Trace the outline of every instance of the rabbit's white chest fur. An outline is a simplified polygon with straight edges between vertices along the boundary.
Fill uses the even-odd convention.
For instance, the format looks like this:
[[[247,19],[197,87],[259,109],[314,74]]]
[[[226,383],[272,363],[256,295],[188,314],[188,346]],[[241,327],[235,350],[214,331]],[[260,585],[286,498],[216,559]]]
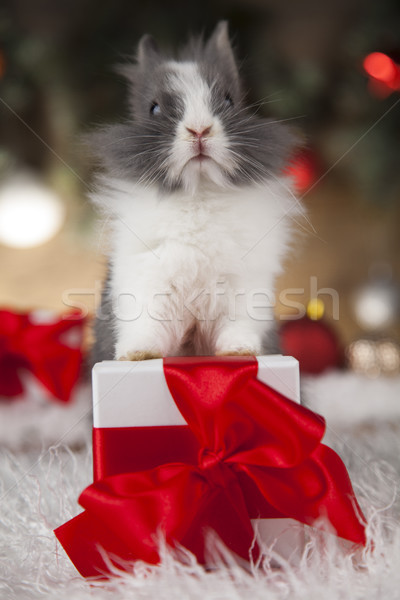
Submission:
[[[103,180],[102,192],[93,199],[104,207],[113,206],[113,226],[111,254],[111,294],[114,306],[117,339],[116,358],[131,357],[137,353],[153,355],[177,355],[190,342],[190,351],[196,353],[261,352],[263,336],[273,324],[273,284],[275,276],[280,272],[290,237],[290,218],[299,212],[299,208],[285,180],[225,190],[200,189],[196,195],[180,192],[161,195],[156,189],[121,180]]]

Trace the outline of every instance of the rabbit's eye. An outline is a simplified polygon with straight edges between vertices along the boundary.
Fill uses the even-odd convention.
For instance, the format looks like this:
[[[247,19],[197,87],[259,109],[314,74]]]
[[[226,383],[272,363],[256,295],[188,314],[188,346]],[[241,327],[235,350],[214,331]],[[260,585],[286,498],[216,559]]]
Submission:
[[[225,96],[224,101],[224,106],[229,108],[233,106],[233,100],[230,94],[228,92]]]
[[[150,109],[150,113],[153,115],[158,115],[161,113],[161,109],[158,103],[157,102],[153,102]]]

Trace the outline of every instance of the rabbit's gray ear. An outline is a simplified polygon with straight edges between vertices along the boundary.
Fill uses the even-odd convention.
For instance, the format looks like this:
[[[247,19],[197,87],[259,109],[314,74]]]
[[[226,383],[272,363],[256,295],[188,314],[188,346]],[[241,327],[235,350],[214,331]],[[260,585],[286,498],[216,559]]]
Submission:
[[[138,46],[137,55],[137,60],[139,64],[147,64],[159,60],[160,56],[160,52],[157,43],[151,35],[147,34],[140,39]]]
[[[221,64],[229,75],[233,77],[238,77],[238,71],[233,50],[229,39],[228,26],[228,21],[220,21],[215,28],[206,45],[205,50],[207,58],[212,64]]]
[[[149,68],[151,64],[155,64],[159,62],[161,53],[157,44],[153,37],[147,33],[139,41],[137,49],[136,56],[132,56],[130,62],[116,64],[114,69],[116,72],[124,77],[131,83],[135,84],[138,74],[142,67]]]

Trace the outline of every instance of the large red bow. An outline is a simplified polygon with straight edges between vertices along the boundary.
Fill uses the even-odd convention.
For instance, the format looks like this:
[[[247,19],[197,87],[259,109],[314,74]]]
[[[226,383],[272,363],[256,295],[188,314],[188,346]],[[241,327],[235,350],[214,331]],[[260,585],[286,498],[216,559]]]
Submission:
[[[345,466],[334,451],[320,443],[325,427],[323,419],[309,410],[289,400],[257,379],[257,361],[253,358],[197,358],[164,358],[165,377],[173,398],[201,447],[197,465],[178,463],[165,464],[151,470],[110,476],[91,485],[81,494],[79,502],[87,510],[57,529],[55,533],[81,574],[85,576],[96,576],[109,570],[99,547],[117,561],[141,559],[155,564],[159,559],[155,534],[160,529],[169,544],[179,543],[193,552],[202,563],[205,559],[204,532],[212,528],[229,548],[247,560],[254,535],[248,513],[248,505],[259,505],[260,515],[274,517],[291,517],[309,525],[321,517],[327,517],[338,535],[357,543],[365,543],[364,527],[361,523],[362,514],[357,504]]]
[[[68,318],[58,319],[50,323],[35,323],[31,313],[16,313],[6,310],[0,310],[0,396],[13,397],[20,395],[25,389],[20,375],[23,370],[29,370],[35,377],[51,394],[55,398],[64,402],[68,402],[72,390],[79,376],[82,360],[81,344],[70,346],[66,337],[71,333],[73,328],[81,330],[84,319],[75,313]]]

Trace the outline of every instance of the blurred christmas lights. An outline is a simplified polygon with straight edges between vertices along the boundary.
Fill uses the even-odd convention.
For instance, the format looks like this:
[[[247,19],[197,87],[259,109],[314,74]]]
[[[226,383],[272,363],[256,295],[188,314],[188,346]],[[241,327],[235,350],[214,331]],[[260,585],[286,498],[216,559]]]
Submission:
[[[354,310],[356,318],[359,324],[364,330],[375,331],[385,330],[395,322],[398,312],[398,291],[395,285],[388,282],[382,282],[377,280],[368,283],[356,292],[354,299]]]
[[[49,240],[60,230],[65,218],[65,208],[62,202],[56,194],[45,186],[37,178],[23,174],[11,178],[0,187],[0,243],[16,248],[28,248],[43,244]]]
[[[376,340],[370,339],[360,339],[351,343],[346,350],[347,361],[349,368],[355,372],[374,378],[381,376],[397,376],[400,372],[400,347],[396,342],[390,339],[380,339]]]
[[[388,55],[380,52],[373,52],[366,56],[363,62],[364,71],[370,76],[369,87],[370,91],[376,96],[381,97],[389,96],[394,91],[400,91],[400,65],[396,64]]]
[[[311,152],[305,151],[294,157],[289,166],[285,169],[285,173],[292,177],[295,187],[298,192],[304,192],[313,184],[317,176],[317,168],[315,159]]]

